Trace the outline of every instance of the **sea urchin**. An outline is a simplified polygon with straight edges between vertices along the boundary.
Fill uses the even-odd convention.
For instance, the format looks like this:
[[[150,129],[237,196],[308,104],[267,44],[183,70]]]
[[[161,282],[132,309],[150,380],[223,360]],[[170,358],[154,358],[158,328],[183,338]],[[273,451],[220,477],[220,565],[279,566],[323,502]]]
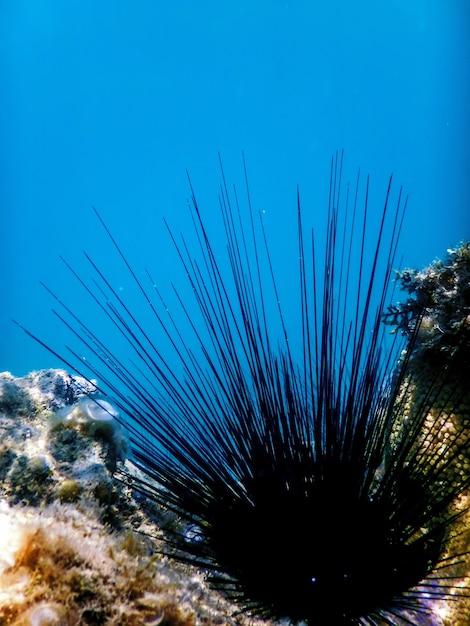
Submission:
[[[100,391],[113,397],[125,419],[139,476],[126,477],[141,493],[178,514],[182,524],[166,538],[168,554],[206,569],[210,582],[239,603],[240,609],[262,617],[283,618],[321,626],[427,623],[434,602],[467,594],[467,590],[456,591],[451,582],[465,556],[446,552],[459,513],[452,504],[468,485],[468,476],[456,475],[453,462],[463,447],[462,431],[456,432],[441,445],[429,420],[439,422],[446,407],[459,405],[443,367],[423,391],[417,393],[419,372],[409,366],[420,325],[409,337],[389,336],[381,322],[391,297],[391,274],[406,201],[400,191],[393,203],[391,179],[375,234],[370,232],[369,182],[360,180],[351,188],[342,184],[342,154],[332,160],[325,245],[321,248],[312,234],[306,244],[300,200],[297,207],[298,233],[297,302],[289,303],[289,314],[298,309],[298,335],[290,332],[264,227],[258,224],[248,191],[245,218],[235,191],[229,193],[223,173],[219,199],[227,243],[225,260],[216,254],[191,186],[191,212],[199,243],[194,251],[170,232],[195,299],[188,301],[175,289],[184,323],[169,309],[151,277],[148,288],[137,276],[100,216],[102,223],[169,347],[164,351],[128,303],[88,256],[97,280],[93,285],[71,270],[135,355],[129,366],[56,296],[60,317],[83,345],[63,361],[78,373],[100,378]]]

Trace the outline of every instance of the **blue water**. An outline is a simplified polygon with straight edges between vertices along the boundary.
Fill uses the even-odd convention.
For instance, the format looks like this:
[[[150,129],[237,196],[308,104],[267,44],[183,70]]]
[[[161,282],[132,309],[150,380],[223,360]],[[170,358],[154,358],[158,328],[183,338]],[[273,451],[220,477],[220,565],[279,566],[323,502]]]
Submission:
[[[122,291],[129,289],[90,206],[97,206],[136,268],[150,267],[154,279],[171,293],[170,280],[180,284],[181,276],[162,218],[166,216],[176,232],[191,230],[186,204],[189,193],[185,170],[189,170],[208,223],[218,240],[218,151],[222,153],[229,182],[243,188],[241,151],[245,150],[255,210],[262,210],[277,263],[295,249],[284,243],[295,239],[296,184],[300,184],[305,222],[323,226],[327,200],[330,155],[338,148],[345,148],[347,177],[354,178],[358,164],[371,175],[375,212],[380,210],[389,173],[411,196],[400,248],[406,266],[423,266],[458,241],[470,237],[469,196],[470,11],[465,0],[367,2],[294,0],[179,1],[175,2],[55,1],[2,3],[0,10],[0,199],[2,212],[0,338],[0,368],[21,376],[33,369],[60,366],[60,361],[33,342],[10,322],[13,317],[59,349],[71,339],[50,312],[51,300],[38,283],[43,280],[80,315],[87,316],[88,305],[58,258],[63,255],[86,276],[90,275],[80,251],[88,250]],[[90,309],[90,314],[104,334],[112,332]],[[278,279],[287,290],[291,276],[280,270]]]

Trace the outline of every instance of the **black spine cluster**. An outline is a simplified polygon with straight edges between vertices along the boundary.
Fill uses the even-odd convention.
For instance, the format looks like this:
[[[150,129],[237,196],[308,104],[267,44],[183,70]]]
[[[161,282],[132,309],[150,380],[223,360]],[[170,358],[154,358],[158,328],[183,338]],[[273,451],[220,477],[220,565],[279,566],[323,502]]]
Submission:
[[[437,425],[460,403],[445,368],[427,379],[425,390],[419,384],[419,372],[410,366],[423,312],[414,311],[414,328],[404,337],[387,335],[381,320],[390,303],[390,280],[405,205],[400,191],[393,203],[391,180],[375,231],[370,230],[369,180],[352,188],[342,186],[342,155],[332,160],[326,239],[322,246],[304,229],[298,200],[298,274],[295,280],[295,301],[283,300],[275,268],[282,251],[269,249],[263,223],[258,224],[247,188],[246,220],[235,192],[230,194],[224,179],[219,194],[227,241],[226,258],[217,257],[193,193],[190,207],[199,243],[196,251],[170,233],[190,284],[194,300],[183,299],[176,287],[183,323],[169,310],[152,279],[148,288],[141,282],[105,226],[158,329],[164,333],[170,349],[163,352],[131,307],[90,259],[100,287],[76,277],[135,355],[129,366],[66,306],[58,314],[73,331],[87,354],[88,375],[96,375],[124,412],[131,435],[134,461],[145,477],[133,482],[141,492],[181,516],[181,528],[168,536],[168,553],[207,569],[211,583],[237,601],[242,609],[263,617],[291,619],[321,626],[427,623],[435,601],[469,595],[457,583],[465,568],[466,554],[446,553],[464,510],[455,508],[454,500],[468,488],[469,476],[456,473],[455,462],[464,445],[464,430],[458,429],[442,444]],[[293,333],[286,319],[286,311],[298,310],[297,333]],[[83,353],[72,353],[83,362]]]

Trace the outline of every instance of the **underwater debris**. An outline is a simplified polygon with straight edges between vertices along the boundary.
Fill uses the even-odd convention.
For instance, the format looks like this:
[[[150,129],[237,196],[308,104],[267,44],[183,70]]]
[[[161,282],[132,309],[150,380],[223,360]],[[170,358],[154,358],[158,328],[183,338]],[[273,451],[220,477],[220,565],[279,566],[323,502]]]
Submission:
[[[28,626],[69,626],[70,621],[66,616],[65,609],[58,604],[44,603],[35,605],[23,616],[22,621]]]
[[[86,436],[93,439],[99,439],[107,446],[106,459],[109,464],[111,471],[115,470],[118,461],[124,461],[129,451],[128,439],[122,426],[118,421],[119,413],[116,407],[111,402],[94,395],[80,398],[76,403],[71,406],[65,407],[56,413],[53,420],[55,429],[62,423],[68,431],[72,427]]]

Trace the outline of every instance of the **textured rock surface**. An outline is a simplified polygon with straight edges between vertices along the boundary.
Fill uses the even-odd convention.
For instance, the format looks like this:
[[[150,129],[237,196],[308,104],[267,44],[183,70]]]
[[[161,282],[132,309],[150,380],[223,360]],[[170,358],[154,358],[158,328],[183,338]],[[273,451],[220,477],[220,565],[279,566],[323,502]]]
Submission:
[[[174,563],[158,554],[162,525],[176,523],[172,516],[149,505],[144,512],[127,487],[113,475],[113,469],[122,465],[122,440],[97,429],[71,415],[69,408],[77,403],[84,393],[93,390],[90,384],[59,370],[36,372],[18,380],[6,372],[0,375],[0,624],[37,626],[56,625],[151,625],[238,624],[249,623],[245,617],[235,615],[237,609],[208,589],[201,572]]]

